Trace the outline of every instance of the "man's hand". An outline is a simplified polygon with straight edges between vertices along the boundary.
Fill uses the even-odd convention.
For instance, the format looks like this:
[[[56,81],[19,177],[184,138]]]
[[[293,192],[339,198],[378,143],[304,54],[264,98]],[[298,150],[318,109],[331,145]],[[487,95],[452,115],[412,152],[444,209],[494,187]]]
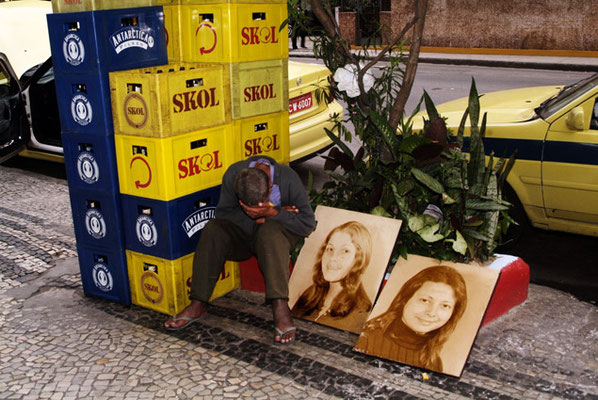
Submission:
[[[247,206],[241,201],[238,202],[244,211],[249,217],[253,219],[259,224],[264,223],[266,218],[270,218],[278,215],[278,210],[268,202],[263,203],[259,203],[255,206]]]
[[[296,214],[300,213],[296,206],[292,205],[287,205],[289,206],[283,206],[282,208],[289,212]]]

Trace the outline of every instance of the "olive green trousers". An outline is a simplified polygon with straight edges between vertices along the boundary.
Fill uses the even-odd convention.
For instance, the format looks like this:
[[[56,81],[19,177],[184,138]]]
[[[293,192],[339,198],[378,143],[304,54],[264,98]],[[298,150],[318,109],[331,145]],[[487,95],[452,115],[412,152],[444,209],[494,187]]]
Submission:
[[[224,266],[226,260],[242,261],[256,255],[259,267],[264,277],[266,293],[266,300],[283,299],[288,299],[289,261],[289,255],[301,238],[285,229],[281,224],[275,221],[269,220],[259,226],[252,235],[248,235],[236,225],[228,220],[215,218],[209,221],[203,230],[194,255],[190,299],[208,302]]]

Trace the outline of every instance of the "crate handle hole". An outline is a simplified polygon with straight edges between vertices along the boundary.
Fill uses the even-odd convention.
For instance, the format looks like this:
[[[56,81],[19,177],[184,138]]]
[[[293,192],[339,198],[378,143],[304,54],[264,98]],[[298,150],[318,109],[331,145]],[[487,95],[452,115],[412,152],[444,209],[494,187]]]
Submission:
[[[214,14],[210,13],[208,14],[200,14],[200,18],[202,22],[206,22],[207,21],[211,23],[215,22],[214,21]]]
[[[266,18],[266,13],[264,12],[254,12],[256,13],[252,13],[252,17],[254,21],[265,20]]]
[[[204,147],[207,145],[207,139],[199,139],[201,140],[192,141],[190,144],[190,149],[195,149],[199,148]]]
[[[198,78],[196,79],[191,79],[186,81],[186,87],[189,88],[203,86],[203,78]]]
[[[125,27],[132,26],[138,26],[138,17],[126,17],[121,19],[121,26]]]
[[[66,30],[69,31],[79,31],[80,29],[80,23],[77,21],[72,22],[66,23]]]
[[[258,132],[263,131],[268,129],[268,123],[259,123],[254,125],[254,132]]]
[[[135,92],[138,93],[142,94],[142,84],[130,83],[128,84],[127,85],[127,93]]]
[[[195,202],[194,207],[196,210],[199,209],[203,208],[209,205],[209,197],[208,199],[204,199],[198,200]]]
[[[87,91],[86,84],[76,84],[75,83],[74,88],[75,93],[87,93]]]
[[[153,215],[153,211],[151,207],[143,206],[144,205],[141,205],[137,206],[138,215]]]

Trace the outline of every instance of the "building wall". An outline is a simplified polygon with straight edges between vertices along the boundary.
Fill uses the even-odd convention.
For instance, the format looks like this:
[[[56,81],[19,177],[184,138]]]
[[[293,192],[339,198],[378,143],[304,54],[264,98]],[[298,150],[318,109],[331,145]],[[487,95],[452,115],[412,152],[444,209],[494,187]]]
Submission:
[[[422,46],[477,48],[541,49],[548,50],[598,50],[598,1],[594,0],[429,0]],[[413,0],[392,0],[391,12],[392,28],[398,32],[413,15]]]

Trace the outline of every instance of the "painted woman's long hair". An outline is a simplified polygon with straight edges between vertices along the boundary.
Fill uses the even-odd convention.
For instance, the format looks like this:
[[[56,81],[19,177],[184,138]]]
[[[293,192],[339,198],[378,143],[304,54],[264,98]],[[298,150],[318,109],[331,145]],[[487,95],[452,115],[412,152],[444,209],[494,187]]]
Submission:
[[[442,347],[453,331],[463,314],[467,304],[467,294],[465,281],[459,272],[449,266],[432,266],[421,271],[408,280],[401,288],[395,297],[387,311],[367,323],[364,329],[364,334],[370,334],[374,332],[383,332],[384,337],[392,338],[392,329],[394,322],[402,318],[404,308],[406,304],[421,287],[426,282],[432,282],[445,283],[453,289],[455,298],[455,305],[451,316],[445,325],[429,333],[430,337],[420,353],[420,364],[426,368],[431,369],[435,365],[442,365],[439,354]]]
[[[306,316],[322,308],[330,286],[329,282],[325,280],[322,270],[322,258],[328,242],[335,232],[344,232],[350,235],[352,242],[356,248],[355,258],[350,270],[341,281],[343,289],[335,298],[330,308],[330,315],[336,317],[343,317],[350,313],[359,299],[356,295],[361,283],[361,277],[370,262],[372,247],[371,234],[364,225],[356,221],[350,221],[336,227],[330,231],[318,252],[317,260],[314,266],[313,277],[314,284],[304,291],[294,306],[293,311],[296,315]],[[361,299],[369,302],[368,308],[372,306],[370,299]]]

